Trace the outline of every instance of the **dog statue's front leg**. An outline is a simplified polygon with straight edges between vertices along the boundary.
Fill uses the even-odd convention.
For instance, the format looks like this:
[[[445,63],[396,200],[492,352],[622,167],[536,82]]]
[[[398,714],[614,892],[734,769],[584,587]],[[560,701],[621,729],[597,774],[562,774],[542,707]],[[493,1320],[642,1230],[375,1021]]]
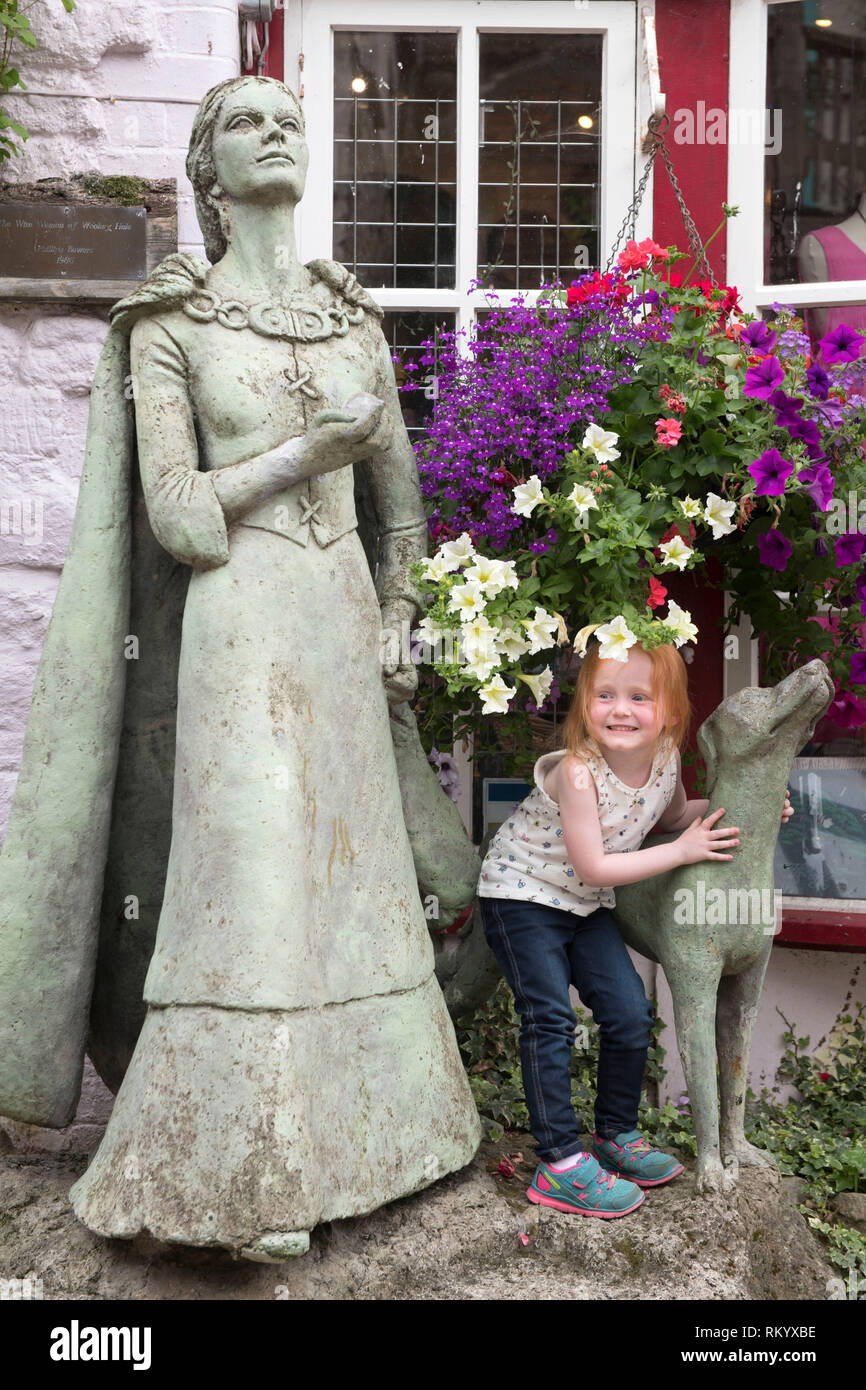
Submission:
[[[698,1147],[697,1188],[700,1193],[727,1191],[732,1185],[731,1177],[723,1167],[720,1148],[715,1033],[716,994],[719,980],[718,970],[711,975],[705,970],[697,973],[694,958],[679,968],[664,964],[673,999],[677,1040],[683,1066]]]

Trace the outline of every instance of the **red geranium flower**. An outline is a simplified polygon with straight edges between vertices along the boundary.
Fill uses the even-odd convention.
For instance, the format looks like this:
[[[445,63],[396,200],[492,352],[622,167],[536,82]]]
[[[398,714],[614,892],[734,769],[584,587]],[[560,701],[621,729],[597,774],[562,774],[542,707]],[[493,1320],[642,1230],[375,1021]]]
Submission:
[[[666,588],[655,576],[651,576],[649,582],[649,595],[647,601],[647,605],[651,610],[661,606],[665,601],[668,592]]]
[[[624,270],[644,269],[648,264],[652,254],[644,249],[633,240],[629,240],[624,251],[617,257],[617,265]]]

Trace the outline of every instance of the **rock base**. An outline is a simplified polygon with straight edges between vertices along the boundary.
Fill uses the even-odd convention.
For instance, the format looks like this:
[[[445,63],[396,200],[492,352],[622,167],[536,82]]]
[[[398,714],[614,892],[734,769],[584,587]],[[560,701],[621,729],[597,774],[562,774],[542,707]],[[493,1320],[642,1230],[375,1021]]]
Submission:
[[[649,1192],[641,1209],[621,1219],[602,1221],[531,1206],[524,1194],[534,1168],[530,1136],[510,1136],[497,1145],[485,1143],[471,1165],[430,1188],[365,1217],[318,1227],[312,1233],[309,1253],[287,1264],[267,1265],[233,1260],[222,1252],[164,1246],[144,1238],[129,1242],[103,1240],[74,1219],[67,1192],[86,1166],[86,1157],[69,1155],[5,1155],[0,1158],[0,1278],[41,1279],[45,1300],[107,1300],[340,1300],[826,1300],[833,1269],[783,1183],[756,1170],[744,1170],[734,1197],[697,1196],[693,1166],[671,1185]],[[515,1170],[511,1177],[497,1170],[507,1153]]]

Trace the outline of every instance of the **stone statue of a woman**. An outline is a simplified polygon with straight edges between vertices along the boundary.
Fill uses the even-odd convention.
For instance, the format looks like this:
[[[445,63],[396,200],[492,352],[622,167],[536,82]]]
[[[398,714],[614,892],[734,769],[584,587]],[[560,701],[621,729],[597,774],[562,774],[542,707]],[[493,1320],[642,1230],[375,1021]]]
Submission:
[[[72,1194],[76,1214],[99,1234],[221,1246],[257,1259],[279,1259],[303,1250],[316,1223],[367,1212],[466,1164],[478,1146],[479,1125],[439,986],[403,817],[386,697],[405,698],[412,674],[380,663],[380,630],[415,614],[408,565],[424,552],[425,527],[413,457],[402,423],[378,308],[344,269],[331,262],[298,263],[293,214],[303,192],[308,156],[300,107],[285,85],[269,79],[239,78],[211,89],[196,114],[187,166],[210,261],[171,256],[142,288],[116,306],[94,393],[81,500],[58,608],[47,643],[7,845],[9,876],[33,860],[34,825],[42,817],[44,870],[8,913],[0,947],[0,1027],[14,1055],[0,1075],[0,1112],[54,1124],[69,1108],[70,1085],[41,1094],[52,1039],[73,1077],[97,950],[86,923],[103,915],[89,1049],[106,1076],[124,1077],[102,1145]],[[116,1039],[118,1018],[136,1011],[134,958],[144,950],[139,921],[159,917],[144,993],[147,1011],[131,1060]],[[125,446],[117,388],[127,343],[141,483],[106,482]],[[375,583],[357,530],[352,465],[357,465],[375,514],[378,564]],[[131,491],[132,559],[121,538]],[[56,793],[46,851],[44,798]],[[131,608],[119,601],[131,573]]]

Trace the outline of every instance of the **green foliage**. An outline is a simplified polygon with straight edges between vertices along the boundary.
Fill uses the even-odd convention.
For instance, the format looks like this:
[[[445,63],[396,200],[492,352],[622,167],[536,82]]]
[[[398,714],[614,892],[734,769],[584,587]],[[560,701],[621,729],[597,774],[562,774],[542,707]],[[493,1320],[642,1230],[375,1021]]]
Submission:
[[[866,1281],[866,1239],[837,1219],[828,1204],[835,1193],[866,1191],[866,1010],[859,1005],[855,1015],[844,1014],[836,1021],[831,1061],[820,1065],[808,1051],[810,1038],[798,1037],[786,1018],[785,1049],[776,1080],[796,1087],[798,1096],[782,1105],[766,1089],[759,1100],[750,1091],[745,1133],[751,1142],[771,1154],[782,1172],[805,1179],[804,1203],[799,1207],[811,1228],[827,1239],[829,1260]],[[519,1061],[519,1021],[508,986],[502,980],[485,1006],[457,1022],[458,1043],[487,1136],[497,1140],[508,1130],[527,1130],[528,1120]],[[579,1041],[570,1061],[572,1100],[582,1132],[592,1132],[599,1031],[583,1009],[575,1010]],[[639,1127],[655,1146],[695,1155],[698,1150],[686,1096],[657,1108],[643,1097],[639,1114]],[[656,1016],[644,1079],[650,1088],[665,1078],[665,1050],[659,1040],[665,1024]]]
[[[828,1239],[830,1259],[845,1270],[855,1270],[860,1278],[866,1278],[866,1241],[858,1232],[835,1219],[828,1202],[836,1193],[866,1191],[866,1084],[866,1010],[859,1004],[854,1015],[846,1014],[837,1019],[833,1034],[838,1038],[829,1061],[820,1065],[809,1053],[810,1037],[798,1037],[784,1014],[786,1050],[776,1077],[795,1087],[799,1095],[782,1106],[767,1091],[752,1105],[746,1128],[752,1142],[771,1153],[783,1172],[805,1178],[804,1202],[800,1208],[812,1228]]]
[[[3,32],[0,48],[0,95],[5,96],[16,86],[26,91],[26,83],[21,79],[18,69],[11,66],[10,61],[13,46],[17,43],[31,50],[37,48],[37,40],[31,26],[27,11],[43,0],[33,0],[27,5],[22,5],[19,0],[0,0],[0,28]],[[7,132],[12,132],[23,141],[29,137],[25,127],[13,119],[0,106],[0,164],[20,154],[21,150]],[[69,13],[76,9],[75,0],[61,0],[64,10]]]

